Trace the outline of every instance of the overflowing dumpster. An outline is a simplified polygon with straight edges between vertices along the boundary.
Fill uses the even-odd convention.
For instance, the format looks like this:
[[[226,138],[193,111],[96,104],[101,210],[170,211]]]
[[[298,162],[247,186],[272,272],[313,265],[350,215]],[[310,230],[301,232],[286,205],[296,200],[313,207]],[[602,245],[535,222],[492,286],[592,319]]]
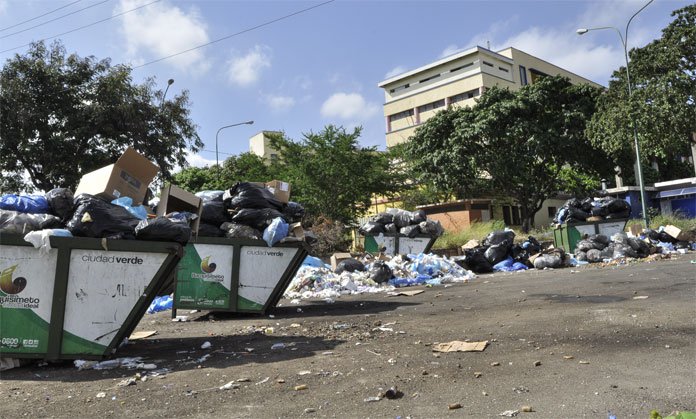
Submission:
[[[199,237],[184,248],[184,254],[177,271],[173,310],[172,315],[176,317],[176,309],[197,309],[235,312],[264,313],[276,305],[308,253],[308,248],[304,241],[296,241],[268,246],[265,241],[252,239]]]
[[[50,249],[36,249],[19,235],[1,234],[0,242],[0,356],[54,360],[63,359],[98,359],[113,354],[121,343],[132,333],[149,305],[176,267],[182,255],[182,247],[176,243],[84,238],[50,237]]]
[[[554,246],[563,248],[567,252],[571,253],[575,251],[578,242],[586,236],[597,234],[601,234],[605,236],[610,237],[617,233],[622,233],[625,229],[628,219],[607,219],[599,221],[570,224],[562,224],[553,229],[554,235]]]
[[[364,248],[367,253],[381,253],[392,256],[400,254],[411,254],[428,253],[437,238],[429,235],[419,235],[415,237],[410,237],[397,233],[393,234],[383,233],[375,236],[367,234],[364,238]]]

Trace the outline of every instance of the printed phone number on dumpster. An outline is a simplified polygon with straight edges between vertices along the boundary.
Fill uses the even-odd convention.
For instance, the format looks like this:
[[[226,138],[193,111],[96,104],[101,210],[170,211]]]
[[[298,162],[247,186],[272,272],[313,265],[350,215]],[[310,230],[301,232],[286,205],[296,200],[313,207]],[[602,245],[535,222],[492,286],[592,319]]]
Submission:
[[[22,339],[14,337],[5,337],[0,339],[0,344],[2,347],[15,348],[21,347],[30,348],[37,348],[39,344],[39,339]],[[21,345],[19,344],[21,340]]]

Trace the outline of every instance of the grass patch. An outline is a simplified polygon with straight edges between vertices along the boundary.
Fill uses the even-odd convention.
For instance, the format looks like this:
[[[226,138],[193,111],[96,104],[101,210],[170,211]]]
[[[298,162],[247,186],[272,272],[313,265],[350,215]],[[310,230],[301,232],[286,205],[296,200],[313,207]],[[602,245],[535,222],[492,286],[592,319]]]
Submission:
[[[661,226],[673,225],[685,231],[696,230],[696,218],[687,218],[677,215],[658,215],[650,219],[650,229],[657,229]],[[628,221],[626,229],[629,230],[632,225],[643,225],[642,219],[633,219]]]
[[[490,232],[504,229],[506,224],[501,220],[494,220],[486,222],[475,222],[469,227],[458,232],[446,232],[444,235],[437,239],[433,245],[433,249],[451,249],[456,248],[464,244],[470,240],[474,239],[479,241],[485,238]]]

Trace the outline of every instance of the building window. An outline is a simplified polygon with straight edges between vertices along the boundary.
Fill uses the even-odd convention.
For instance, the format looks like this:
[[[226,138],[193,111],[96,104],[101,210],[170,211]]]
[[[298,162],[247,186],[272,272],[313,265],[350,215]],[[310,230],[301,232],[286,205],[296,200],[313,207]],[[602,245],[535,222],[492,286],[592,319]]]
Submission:
[[[437,74],[426,78],[419,81],[419,83],[424,83],[429,81],[440,77],[440,74]]]
[[[554,207],[550,206],[547,208],[548,212],[548,216],[551,218],[555,217],[557,211],[557,207]]]
[[[458,102],[478,96],[479,96],[480,92],[478,88],[450,97],[450,103],[454,103]]]
[[[483,60],[483,64],[489,66],[489,67],[493,67],[495,66],[491,63],[484,61]]]
[[[521,225],[521,212],[519,206],[503,206],[503,218],[506,225]]]
[[[532,68],[530,68],[531,78],[531,83],[534,83],[540,79],[540,78],[548,76],[548,74]]]
[[[406,84],[392,89],[390,89],[390,93],[394,93],[399,91],[402,90],[406,89],[411,86],[409,85],[411,84]]]
[[[451,69],[450,72],[455,72],[468,67],[473,66],[473,62],[471,62],[466,64],[465,64],[455,68]]]
[[[424,105],[418,107],[418,112],[420,113],[439,108],[440,107],[444,107],[445,105],[445,101],[446,100],[443,99]]]
[[[520,65],[519,67],[520,77],[520,82],[521,86],[524,86],[528,84],[528,81],[527,76],[526,67]]]
[[[408,109],[408,110],[397,113],[389,116],[390,122],[393,122],[402,119],[406,118],[411,117],[415,114],[414,113],[413,109]]]
[[[500,70],[507,73],[508,72],[510,71],[506,68],[502,67],[498,67],[499,69]]]

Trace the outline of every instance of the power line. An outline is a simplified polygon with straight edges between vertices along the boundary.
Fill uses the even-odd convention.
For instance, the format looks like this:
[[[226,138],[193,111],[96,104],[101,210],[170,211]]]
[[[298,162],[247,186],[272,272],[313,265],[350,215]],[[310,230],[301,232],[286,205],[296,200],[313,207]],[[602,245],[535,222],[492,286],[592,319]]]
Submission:
[[[28,28],[0,37],[2,39],[18,34],[25,32],[30,30],[47,24],[63,18],[97,6],[109,1],[111,0],[104,0],[94,4],[60,16],[44,22]]]
[[[1,28],[0,31],[1,32],[24,24],[35,20],[60,10],[68,7],[81,1],[83,0],[77,0],[73,2],[50,11],[35,17],[18,23],[4,28]]]
[[[84,29],[115,18],[137,10],[161,1],[163,0],[154,0],[154,1],[120,13],[116,14],[104,19],[82,26],[73,29],[59,34],[44,38],[38,41],[44,41],[52,39],[68,34]],[[11,48],[6,50],[0,51],[0,54],[8,52],[22,48],[30,45],[33,43],[28,43],[23,45]]]
[[[152,64],[190,52],[222,41],[234,37],[260,28],[294,16],[325,5],[333,2],[336,0],[329,0],[324,2],[289,14],[263,23],[227,36],[222,37],[204,44],[203,44],[154,60],[131,68],[135,69],[140,68]]]

